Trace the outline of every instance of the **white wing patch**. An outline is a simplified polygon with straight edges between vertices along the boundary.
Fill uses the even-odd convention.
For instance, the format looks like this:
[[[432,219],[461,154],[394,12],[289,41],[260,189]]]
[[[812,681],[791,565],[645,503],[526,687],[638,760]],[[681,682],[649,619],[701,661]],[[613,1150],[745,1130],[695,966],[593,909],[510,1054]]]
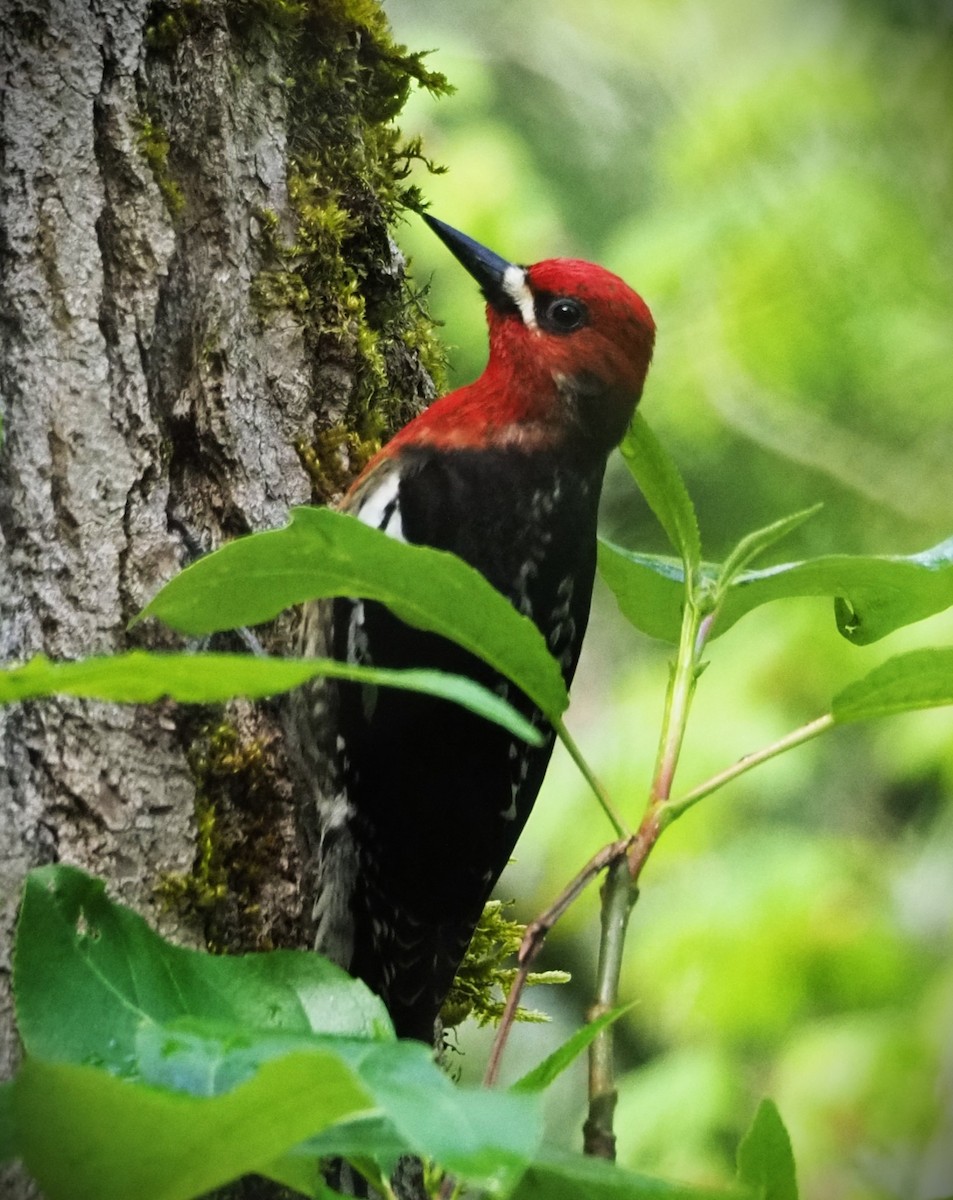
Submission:
[[[382,531],[396,540],[405,541],[399,504],[400,472],[385,465],[373,472],[357,493],[348,507],[361,522]],[[350,664],[373,665],[365,625],[365,609],[363,601],[351,597],[351,610],[348,622],[346,656]],[[376,707],[378,691],[375,685],[365,684],[361,690],[363,714],[366,721],[371,722]]]
[[[403,532],[399,501],[400,473],[396,470],[384,472],[375,486],[370,487],[360,499],[354,514],[359,520],[370,526],[381,530],[397,540],[406,541]]]

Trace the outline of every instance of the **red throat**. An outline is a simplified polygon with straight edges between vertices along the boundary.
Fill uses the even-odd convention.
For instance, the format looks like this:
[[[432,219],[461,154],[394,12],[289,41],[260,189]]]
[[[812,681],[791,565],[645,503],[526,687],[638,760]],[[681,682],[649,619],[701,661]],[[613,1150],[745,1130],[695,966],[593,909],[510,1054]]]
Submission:
[[[528,448],[542,448],[558,440],[561,422],[558,417],[560,402],[558,388],[548,372],[529,363],[519,372],[510,369],[506,359],[494,354],[491,340],[491,358],[483,374],[474,382],[442,397],[417,418],[398,432],[382,453],[389,454],[415,444],[451,449],[477,448],[520,444]]]

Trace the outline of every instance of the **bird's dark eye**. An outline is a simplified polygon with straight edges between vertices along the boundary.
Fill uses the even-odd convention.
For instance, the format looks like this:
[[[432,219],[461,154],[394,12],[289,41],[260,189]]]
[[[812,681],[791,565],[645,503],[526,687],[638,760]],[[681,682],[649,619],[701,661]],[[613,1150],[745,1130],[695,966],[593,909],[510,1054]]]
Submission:
[[[567,333],[578,329],[586,323],[588,315],[586,308],[580,301],[571,298],[560,297],[549,300],[544,304],[538,318],[540,326],[548,332]]]

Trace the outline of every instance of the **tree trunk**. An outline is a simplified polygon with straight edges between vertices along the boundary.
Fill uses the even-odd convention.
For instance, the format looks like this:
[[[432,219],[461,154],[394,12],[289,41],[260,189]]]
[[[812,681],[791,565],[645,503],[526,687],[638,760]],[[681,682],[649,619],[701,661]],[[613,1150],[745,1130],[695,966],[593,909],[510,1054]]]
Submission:
[[[177,642],[152,624],[127,630],[128,621],[178,568],[230,536],[283,523],[290,504],[330,498],[385,435],[432,393],[418,350],[430,331],[410,297],[388,227],[412,195],[398,183],[409,156],[389,125],[413,79],[436,88],[417,58],[392,45],[382,17],[349,18],[347,0],[88,0],[8,0],[0,13],[3,70],[0,181],[0,662],[20,662],[39,652],[60,659]],[[22,877],[35,864],[68,860],[106,877],[110,891],[181,942],[234,949],[300,944],[304,936],[296,812],[268,710],[236,703],[226,715],[160,705],[130,708],[61,698],[0,709],[0,1077],[7,1077],[18,1057],[10,1004],[10,942]],[[27,1185],[8,1175],[6,1195],[27,1195]]]

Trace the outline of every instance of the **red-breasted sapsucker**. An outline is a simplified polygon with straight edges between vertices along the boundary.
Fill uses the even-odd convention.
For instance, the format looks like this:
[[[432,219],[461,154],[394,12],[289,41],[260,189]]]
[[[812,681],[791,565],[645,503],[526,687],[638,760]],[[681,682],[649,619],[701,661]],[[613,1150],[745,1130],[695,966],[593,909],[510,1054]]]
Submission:
[[[435,218],[423,218],[479,284],[487,303],[489,362],[479,380],[442,398],[402,429],[370,463],[345,497],[343,508],[393,537],[456,553],[537,624],[570,684],[587,624],[595,566],[597,509],[607,456],[623,437],[641,394],[653,347],[655,327],[645,302],[618,277],[588,262],[557,258],[526,267],[512,264]],[[432,1042],[436,1018],[483,909],[531,811],[551,755],[553,735],[536,749],[451,702],[400,690],[341,683],[310,690],[297,710],[293,739],[315,798],[315,946],[363,981],[384,999],[398,1034]],[[430,667],[471,677],[506,697],[544,731],[545,720],[523,694],[471,654],[440,637],[411,628],[378,603],[342,598],[305,611],[302,649],[357,663],[395,668]]]

